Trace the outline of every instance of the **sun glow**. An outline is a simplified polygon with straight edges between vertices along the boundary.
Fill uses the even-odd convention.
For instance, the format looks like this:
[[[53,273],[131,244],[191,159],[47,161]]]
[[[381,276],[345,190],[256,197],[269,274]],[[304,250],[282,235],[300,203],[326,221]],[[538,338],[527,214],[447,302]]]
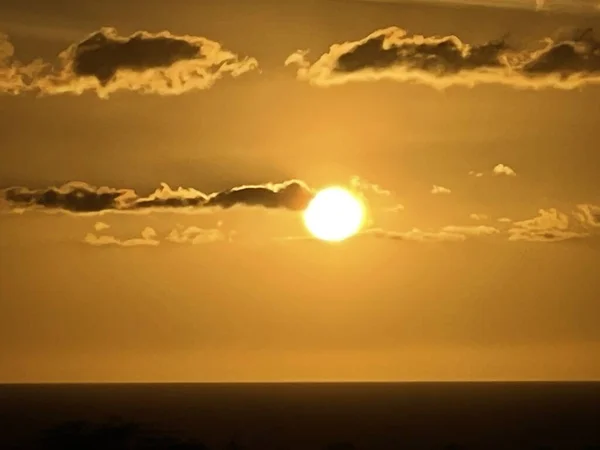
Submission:
[[[304,223],[309,232],[317,238],[322,240],[335,242],[344,240],[357,233],[363,224],[364,218],[364,205],[359,199],[347,190],[340,187],[329,187],[318,192],[309,204],[304,213]]]

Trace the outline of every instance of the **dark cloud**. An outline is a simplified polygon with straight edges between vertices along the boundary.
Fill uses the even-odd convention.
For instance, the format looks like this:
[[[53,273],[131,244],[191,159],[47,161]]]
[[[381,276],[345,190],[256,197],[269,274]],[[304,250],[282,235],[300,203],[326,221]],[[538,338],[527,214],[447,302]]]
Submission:
[[[340,55],[337,60],[336,71],[349,73],[371,68],[384,69],[399,65],[411,70],[418,70],[434,73],[440,76],[458,73],[463,70],[471,70],[483,67],[493,68],[502,67],[499,57],[502,52],[509,48],[503,40],[472,47],[466,52],[467,48],[455,35],[441,38],[414,39],[388,42],[386,35],[378,35],[361,43],[349,51]]]
[[[71,182],[59,187],[52,187],[41,189],[31,189],[23,187],[12,187],[0,190],[0,199],[6,208],[19,211],[28,210],[60,211],[81,214],[94,214],[106,212],[133,212],[174,210],[191,211],[203,208],[229,208],[238,205],[301,210],[305,208],[313,195],[313,190],[300,180],[291,180],[281,183],[269,183],[262,185],[241,186],[217,193],[206,194],[196,190],[183,188],[173,189],[164,184],[150,195],[145,197],[138,195],[133,189],[102,187],[96,187],[80,182]]]
[[[59,187],[51,187],[44,189],[33,190],[25,187],[11,187],[1,191],[5,200],[9,205],[20,208],[40,208],[50,210],[62,210],[75,213],[95,213],[110,210],[120,209],[135,197],[135,193],[127,189],[117,189],[105,187],[96,187],[80,182],[71,182]]]
[[[570,89],[587,84],[600,82],[600,42],[593,35],[592,30],[572,32],[567,36],[546,39],[534,51],[527,45],[520,49],[507,43],[506,37],[478,45],[465,44],[456,36],[430,36],[408,35],[406,31],[396,26],[376,31],[363,39],[332,46],[329,51],[312,63],[307,59],[308,51],[299,51],[289,56],[285,65],[298,65],[298,78],[319,86],[341,84],[352,81],[373,81],[385,79],[391,80],[420,82],[442,87],[453,85],[472,85],[480,83],[499,83],[519,87],[550,87]]]
[[[253,186],[246,186],[238,187],[211,195],[204,206],[217,206],[223,208],[229,208],[236,205],[259,206],[270,208],[284,208],[292,210],[304,210],[313,196],[313,192],[302,182],[295,180],[284,182],[285,183]]]
[[[126,38],[119,37],[114,30],[107,29],[96,32],[70,50],[70,57],[72,61],[73,71],[77,76],[93,76],[104,86],[114,78],[119,70],[128,70],[139,72],[155,68],[166,68],[172,66],[178,62],[195,59],[201,56],[202,43],[166,34],[156,35],[140,32]]]
[[[214,83],[225,75],[237,76],[257,68],[257,61],[253,58],[242,58],[222,48],[220,44],[203,37],[189,36],[177,36],[165,31],[158,33],[139,31],[129,36],[120,36],[114,28],[103,28],[68,48],[60,54],[58,64],[54,65],[37,61],[27,65],[12,60],[14,49],[5,36],[0,35],[0,92],[17,93],[27,91],[34,91],[42,94],[81,93],[90,90],[103,97],[119,90],[125,90],[166,95],[179,94],[193,90],[210,88]]]
[[[140,210],[156,208],[159,209],[171,209],[196,208],[204,205],[208,199],[208,195],[194,189],[180,187],[175,190],[171,189],[167,184],[162,183],[160,187],[149,196],[141,198],[137,198],[137,194],[135,200],[131,205],[127,205],[126,209],[133,209]]]

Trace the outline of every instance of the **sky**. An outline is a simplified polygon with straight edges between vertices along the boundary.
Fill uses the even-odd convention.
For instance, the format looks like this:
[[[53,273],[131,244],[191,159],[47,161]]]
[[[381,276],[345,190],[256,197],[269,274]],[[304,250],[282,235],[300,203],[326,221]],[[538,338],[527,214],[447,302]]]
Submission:
[[[575,380],[600,379],[600,280],[597,269],[600,252],[600,152],[600,54],[598,1],[456,1],[262,0],[150,1],[3,0],[0,11],[0,382]],[[335,245],[312,238],[303,225],[302,213],[319,188],[340,184],[361,198],[367,207],[367,221],[359,234]]]

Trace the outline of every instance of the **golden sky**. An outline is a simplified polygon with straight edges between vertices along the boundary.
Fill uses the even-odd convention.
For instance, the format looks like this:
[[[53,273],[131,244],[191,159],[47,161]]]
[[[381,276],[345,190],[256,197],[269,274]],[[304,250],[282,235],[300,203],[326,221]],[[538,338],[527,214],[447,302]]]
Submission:
[[[44,381],[195,381],[600,379],[600,280],[598,270],[600,243],[600,127],[600,54],[598,1],[507,0],[494,2],[307,0],[130,1],[4,0],[0,12],[0,382]],[[337,183],[360,195],[369,211],[361,234],[335,245],[312,239],[302,224],[302,212],[318,190]]]

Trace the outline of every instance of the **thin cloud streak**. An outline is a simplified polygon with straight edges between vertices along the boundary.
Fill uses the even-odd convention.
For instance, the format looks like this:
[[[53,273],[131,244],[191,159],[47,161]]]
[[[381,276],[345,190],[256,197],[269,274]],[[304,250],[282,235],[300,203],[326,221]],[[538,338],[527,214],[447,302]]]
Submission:
[[[169,242],[179,244],[187,244],[196,245],[225,241],[232,242],[235,232],[231,231],[227,233],[218,228],[202,228],[195,226],[191,226],[186,228],[178,227],[172,230],[165,239]]]
[[[136,247],[145,246],[156,247],[161,243],[157,238],[157,233],[152,227],[146,227],[141,233],[141,237],[126,239],[120,239],[111,235],[97,235],[93,233],[88,233],[84,238],[83,242],[96,247],[112,246],[125,247]]]
[[[545,11],[563,11],[567,12],[587,14],[600,12],[600,5],[594,0],[336,0],[344,2],[365,3],[398,4],[417,3],[444,6],[473,6],[506,9],[515,9]]]

